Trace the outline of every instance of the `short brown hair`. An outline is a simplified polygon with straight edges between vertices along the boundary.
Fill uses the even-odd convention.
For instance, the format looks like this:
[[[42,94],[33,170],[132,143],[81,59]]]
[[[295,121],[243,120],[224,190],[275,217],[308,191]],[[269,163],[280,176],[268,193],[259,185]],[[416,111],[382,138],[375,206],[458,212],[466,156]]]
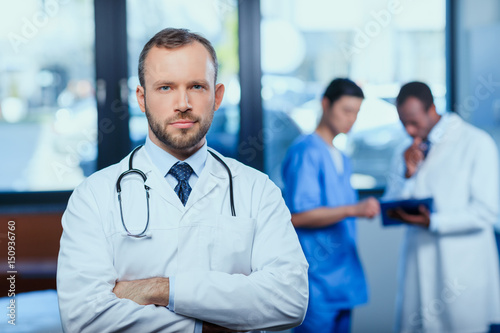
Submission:
[[[216,53],[210,41],[198,34],[191,32],[187,29],[166,28],[160,31],[147,42],[141,52],[139,59],[138,71],[140,84],[141,86],[145,87],[144,68],[146,57],[152,47],[163,47],[169,49],[173,49],[190,44],[194,42],[199,42],[207,49],[212,59],[215,71],[214,77],[214,81],[217,82],[218,64]]]

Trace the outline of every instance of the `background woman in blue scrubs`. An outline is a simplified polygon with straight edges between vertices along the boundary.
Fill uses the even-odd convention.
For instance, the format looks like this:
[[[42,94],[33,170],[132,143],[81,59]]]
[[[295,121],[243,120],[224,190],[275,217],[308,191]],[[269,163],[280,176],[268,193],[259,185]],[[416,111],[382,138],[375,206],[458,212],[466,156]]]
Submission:
[[[351,312],[353,307],[367,302],[368,296],[366,281],[356,247],[355,217],[373,217],[379,213],[379,203],[374,197],[358,202],[356,193],[350,184],[351,166],[348,158],[333,146],[332,142],[336,135],[348,132],[354,124],[364,96],[361,88],[349,79],[334,79],[324,93],[322,101],[323,114],[320,122],[314,133],[298,138],[289,149],[285,158],[282,171],[285,187],[284,192],[285,200],[292,214],[292,222],[296,228],[303,250],[309,262],[309,305],[304,323],[293,332],[350,332]]]

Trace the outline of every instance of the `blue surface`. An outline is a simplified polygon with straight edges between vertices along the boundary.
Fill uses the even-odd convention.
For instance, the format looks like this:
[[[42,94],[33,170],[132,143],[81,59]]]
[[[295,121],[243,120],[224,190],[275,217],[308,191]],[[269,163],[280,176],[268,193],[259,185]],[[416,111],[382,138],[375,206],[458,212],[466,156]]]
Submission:
[[[24,333],[63,333],[60,319],[57,296],[56,290],[44,290],[17,294],[14,298],[6,297],[0,298],[0,308],[5,310],[5,315],[0,317],[3,318],[0,322],[0,332],[11,333],[9,332]],[[8,323],[10,319],[8,315],[10,310],[8,308],[12,299],[15,299],[15,326]]]

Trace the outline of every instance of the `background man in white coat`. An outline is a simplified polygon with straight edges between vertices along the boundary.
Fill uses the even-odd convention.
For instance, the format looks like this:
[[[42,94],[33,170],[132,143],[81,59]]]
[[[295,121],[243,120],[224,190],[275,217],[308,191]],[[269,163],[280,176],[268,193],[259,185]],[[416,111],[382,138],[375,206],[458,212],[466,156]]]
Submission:
[[[493,140],[483,131],[465,122],[456,113],[446,113],[441,117],[436,111],[431,90],[424,83],[412,82],[403,86],[397,98],[397,107],[400,119],[413,142],[403,154],[396,156],[393,170],[385,198],[434,198],[434,211],[430,212],[421,206],[419,215],[410,215],[398,209],[394,215],[408,224],[401,263],[398,301],[397,332],[488,332],[490,324],[500,322],[500,276],[493,227],[498,218],[499,186],[498,178],[499,174],[497,150]]]
[[[137,88],[137,98],[142,111],[146,113],[149,129],[145,146],[115,165],[95,173],[74,190],[62,221],[63,229],[58,265],[58,293],[62,323],[67,332],[223,332],[262,329],[280,330],[295,327],[303,321],[308,301],[307,264],[279,189],[265,175],[234,160],[221,157],[219,162],[207,149],[206,135],[215,112],[223,101],[224,85],[216,84],[217,60],[215,52],[209,40],[183,29],[166,29],[161,31],[146,44],[140,56],[139,67],[140,84]],[[131,167],[145,173],[146,181],[137,173],[127,174],[121,181],[121,203],[117,198],[117,179]],[[235,217],[231,211],[231,185],[234,190]],[[146,224],[145,237],[131,237],[130,234],[140,234]],[[150,192],[147,200],[145,190]]]

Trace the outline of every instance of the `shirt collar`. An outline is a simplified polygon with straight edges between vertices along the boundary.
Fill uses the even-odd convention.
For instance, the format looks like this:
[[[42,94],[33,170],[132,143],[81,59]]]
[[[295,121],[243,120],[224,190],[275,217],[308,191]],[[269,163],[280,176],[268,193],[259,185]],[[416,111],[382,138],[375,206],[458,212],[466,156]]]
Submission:
[[[174,164],[181,161],[175,157],[164,150],[155,144],[151,141],[148,134],[146,138],[145,147],[146,151],[150,157],[153,163],[164,176],[165,176]],[[199,177],[206,163],[207,156],[208,152],[206,139],[204,144],[196,153],[192,155],[182,162],[185,162],[189,164],[193,170],[195,174]]]

